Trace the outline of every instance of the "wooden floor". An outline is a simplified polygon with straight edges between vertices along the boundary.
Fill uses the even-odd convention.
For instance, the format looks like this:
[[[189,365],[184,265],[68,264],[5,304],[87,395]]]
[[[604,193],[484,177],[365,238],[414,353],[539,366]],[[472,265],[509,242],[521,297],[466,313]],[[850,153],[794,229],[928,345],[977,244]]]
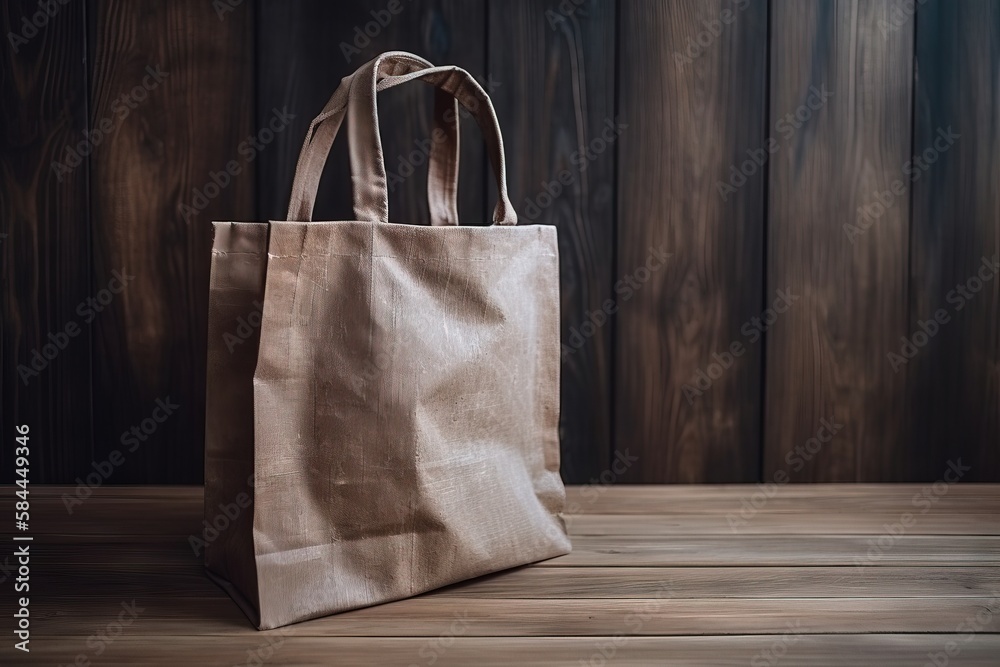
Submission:
[[[13,651],[11,576],[3,583],[0,664],[157,665],[595,665],[1000,665],[1000,485],[921,486],[917,485],[788,485],[768,499],[757,486],[594,487],[569,489],[569,517],[575,551],[567,556],[394,603],[263,632],[255,631],[234,603],[206,578],[187,538],[199,531],[203,503],[200,487],[102,488],[68,514],[59,496],[67,489],[35,486],[31,491],[31,654]]]

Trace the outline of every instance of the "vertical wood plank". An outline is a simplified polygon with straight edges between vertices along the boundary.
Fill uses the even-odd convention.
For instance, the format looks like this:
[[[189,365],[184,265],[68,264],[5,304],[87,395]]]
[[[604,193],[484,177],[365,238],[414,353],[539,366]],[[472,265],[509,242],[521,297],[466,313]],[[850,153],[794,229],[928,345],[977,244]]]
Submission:
[[[759,170],[734,192],[723,192],[732,170],[764,143],[767,2],[745,0],[681,1],[623,0],[620,7],[619,111],[628,127],[619,141],[617,279],[641,279],[652,247],[674,254],[638,288],[616,293],[620,304],[615,346],[615,446],[639,457],[624,477],[631,482],[745,482],[757,479],[759,451],[761,345],[748,342],[740,328],[761,310],[764,180]],[[698,387],[699,372],[709,373],[734,343],[743,343],[743,352],[704,389]]]
[[[771,160],[768,234],[768,295],[786,288],[800,299],[776,321],[767,334],[765,481],[785,470],[793,481],[889,481],[910,478],[908,452],[902,433],[905,373],[894,373],[884,357],[906,331],[909,182],[903,170],[910,155],[913,21],[902,15],[906,2],[862,0],[773,0],[770,127],[781,147]],[[824,89],[833,95],[823,101]]]
[[[559,227],[563,340],[561,427],[563,478],[569,483],[582,483],[598,478],[607,467],[610,450],[611,318],[590,319],[590,314],[601,311],[603,302],[612,298],[614,251],[614,144],[617,139],[614,92],[615,1],[591,0],[573,5],[555,0],[490,3],[489,28],[489,70],[496,80],[506,83],[493,98],[504,133],[510,194],[522,224],[553,224]]]
[[[92,454],[90,410],[90,330],[76,309],[89,296],[90,262],[87,175],[87,157],[69,157],[84,140],[87,127],[86,26],[83,3],[62,4],[52,16],[40,11],[37,1],[15,0],[0,8],[0,31],[4,36],[0,66],[0,259],[3,279],[2,382],[0,408],[0,480],[12,482],[15,424],[30,426],[30,481],[38,483],[66,483],[88,468]]]
[[[92,0],[92,128],[110,119],[119,126],[93,153],[94,290],[107,287],[115,271],[134,276],[94,322],[94,424],[96,457],[101,461],[119,449],[125,458],[108,483],[200,483],[203,475],[203,457],[206,317],[213,220],[253,219],[254,159],[270,150],[265,135],[256,138],[261,150],[240,143],[258,132],[253,120],[253,2],[244,3],[221,15],[210,3],[200,0],[127,2],[120,0]],[[158,401],[168,402],[180,406],[160,424],[152,421]],[[141,431],[133,438],[124,434],[136,426]],[[264,128],[271,117],[260,119]]]
[[[962,476],[962,481],[998,481],[1000,472],[1000,273],[983,265],[1000,261],[1000,3],[987,0],[929,1],[920,5],[917,14],[917,83],[913,158],[916,171],[924,176],[914,183],[910,281],[912,297],[908,336],[912,358],[902,354],[903,341],[895,340],[892,350],[904,358],[910,385],[908,444],[917,460],[920,480],[940,479],[952,459],[972,468]],[[921,339],[920,334],[931,332],[937,312],[944,311],[937,333]]]
[[[392,14],[384,2],[337,3],[322,0],[260,1],[257,105],[260,115],[284,106],[297,115],[288,132],[279,137],[274,149],[262,157],[259,174],[259,201],[262,215],[269,219],[285,219],[296,162],[305,130],[345,76],[384,51],[405,50],[423,56],[435,64],[456,64],[467,70],[489,89],[485,68],[485,5],[457,0],[409,0],[392,5],[399,10]],[[414,165],[413,172],[390,190],[390,220],[428,224],[425,152],[416,144],[430,136],[433,94],[429,86],[413,82],[379,94],[379,115],[388,176],[410,173],[399,164]],[[463,113],[459,194],[460,220],[486,223],[488,215],[484,194],[484,151],[473,119]],[[346,136],[340,136],[334,145],[316,203],[314,220],[353,220]],[[505,82],[509,88],[517,90],[514,82]]]

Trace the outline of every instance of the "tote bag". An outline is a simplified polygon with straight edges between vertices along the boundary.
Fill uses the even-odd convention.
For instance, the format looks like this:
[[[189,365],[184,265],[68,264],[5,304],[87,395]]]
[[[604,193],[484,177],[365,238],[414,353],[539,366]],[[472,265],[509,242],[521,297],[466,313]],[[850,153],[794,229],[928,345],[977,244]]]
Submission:
[[[206,433],[205,562],[209,575],[230,593],[260,630],[407,597],[455,582],[570,552],[562,515],[565,495],[559,472],[559,291],[556,229],[545,225],[520,226],[507,195],[502,137],[490,98],[468,73],[456,67],[436,67],[412,54],[394,52],[381,55],[345,79],[309,129],[298,161],[287,220],[266,223],[216,222],[210,286]],[[386,172],[378,130],[377,91],[417,79],[437,87],[428,187],[432,226],[389,223]],[[479,123],[495,175],[499,197],[491,226],[459,226],[456,205],[458,144],[457,102],[463,105]],[[312,221],[313,204],[330,147],[346,120],[356,221]]]

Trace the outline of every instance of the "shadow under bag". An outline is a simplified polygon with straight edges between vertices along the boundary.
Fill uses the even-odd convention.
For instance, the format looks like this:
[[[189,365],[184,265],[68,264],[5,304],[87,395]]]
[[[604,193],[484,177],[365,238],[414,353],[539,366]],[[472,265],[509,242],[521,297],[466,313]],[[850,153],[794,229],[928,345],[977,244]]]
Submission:
[[[570,552],[563,519],[564,489],[559,473],[559,279],[556,229],[545,225],[519,226],[507,194],[502,136],[490,99],[474,79],[458,67],[436,67],[411,53],[385,53],[345,78],[307,134],[297,166],[287,222],[215,222],[209,310],[205,488],[206,570],[262,629],[412,596],[447,584]],[[385,166],[378,131],[376,92],[417,78],[435,86],[435,130],[427,180],[432,226],[389,223]],[[477,118],[495,172],[499,197],[491,227],[457,225],[458,102]],[[311,221],[322,169],[345,116],[351,159],[355,221]]]

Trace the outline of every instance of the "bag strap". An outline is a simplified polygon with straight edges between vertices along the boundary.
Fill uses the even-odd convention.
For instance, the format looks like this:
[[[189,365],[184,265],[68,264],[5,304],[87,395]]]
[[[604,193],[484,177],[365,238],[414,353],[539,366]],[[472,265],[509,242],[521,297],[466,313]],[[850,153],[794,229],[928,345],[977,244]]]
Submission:
[[[379,57],[364,65],[354,74],[348,102],[350,149],[355,212],[359,220],[388,222],[388,194],[383,152],[378,129],[377,92],[413,80],[422,80],[450,94],[475,117],[485,141],[496,179],[498,200],[492,219],[496,225],[516,225],[517,218],[507,192],[506,169],[502,138],[498,120],[490,98],[474,78],[463,69],[453,66],[424,68],[416,66],[412,59]],[[429,180],[429,187],[440,188],[443,184]]]
[[[286,220],[311,221],[319,184],[327,158],[346,114],[351,85],[356,73],[343,78],[341,83],[319,115],[310,123],[297,163]],[[427,192],[432,225],[458,225],[457,192],[459,153],[459,130],[458,101],[446,91],[435,90],[434,123],[429,159]],[[389,62],[406,62],[408,66],[421,69],[433,67],[431,63],[418,56],[403,52],[390,52],[380,57]],[[356,207],[355,216],[361,219]],[[435,136],[443,137],[439,142]]]

